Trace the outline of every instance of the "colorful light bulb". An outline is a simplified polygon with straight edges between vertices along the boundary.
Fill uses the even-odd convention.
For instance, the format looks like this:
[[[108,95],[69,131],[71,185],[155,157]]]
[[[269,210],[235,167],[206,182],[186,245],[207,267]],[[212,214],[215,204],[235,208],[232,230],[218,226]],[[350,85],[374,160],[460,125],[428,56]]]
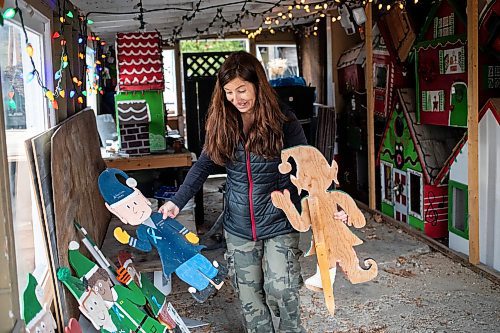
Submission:
[[[3,15],[2,15],[4,19],[11,19],[16,15],[17,11],[17,9],[15,8],[9,7],[11,8],[7,8],[3,13]]]

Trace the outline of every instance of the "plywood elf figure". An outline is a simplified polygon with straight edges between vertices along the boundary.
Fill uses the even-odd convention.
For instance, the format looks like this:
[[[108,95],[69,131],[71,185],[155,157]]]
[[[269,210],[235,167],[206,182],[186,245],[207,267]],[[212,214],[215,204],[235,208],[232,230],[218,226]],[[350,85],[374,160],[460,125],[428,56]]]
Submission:
[[[174,329],[176,327],[176,323],[169,314],[167,310],[167,303],[165,295],[161,291],[157,289],[148,277],[137,270],[132,260],[131,253],[121,250],[118,255],[118,261],[121,266],[118,270],[119,274],[127,274],[131,277],[141,290],[154,317],[170,329]]]
[[[191,286],[187,289],[197,301],[203,302],[214,292],[222,287],[226,270],[215,261],[212,263],[200,253],[203,246],[197,245],[199,238],[177,221],[171,218],[163,219],[162,214],[152,211],[150,201],[136,188],[137,182],[121,170],[109,168],[102,172],[98,180],[100,192],[104,199],[108,210],[118,217],[123,223],[138,226],[136,230],[136,238],[129,235],[126,231],[119,227],[115,228],[114,233],[115,238],[122,244],[127,244],[141,251],[148,252],[155,246],[162,262],[163,274],[167,277],[174,271],[180,279]]]
[[[56,331],[57,327],[56,323],[48,306],[42,307],[36,295],[36,288],[38,284],[37,280],[32,274],[28,274],[28,283],[23,295],[23,309],[22,313],[26,326],[26,332],[33,333],[52,333]]]
[[[353,247],[364,242],[350,231],[346,225],[362,228],[366,222],[364,216],[350,196],[343,192],[337,190],[329,191],[332,181],[338,184],[337,176],[338,166],[334,160],[330,166],[321,153],[315,148],[311,146],[297,146],[282,151],[279,171],[284,174],[291,172],[292,168],[287,159],[293,158],[297,165],[296,176],[291,175],[291,182],[297,187],[299,194],[305,189],[309,195],[301,201],[301,212],[299,213],[290,198],[289,190],[282,192],[276,191],[271,194],[273,204],[284,211],[292,226],[300,232],[304,232],[312,228],[314,242],[312,247],[317,255],[318,264],[321,278],[321,284],[329,312],[333,315],[335,307],[332,283],[329,271],[339,265],[351,283],[359,283],[369,281],[377,275],[378,269],[376,262],[372,259],[368,259],[363,262],[368,268],[364,269],[359,266],[359,261]],[[348,215],[347,225],[333,216],[339,205]]]
[[[70,244],[68,252],[68,259],[77,276],[83,280],[89,287],[102,297],[108,309],[116,313],[119,323],[115,320],[112,321],[118,326],[127,328],[126,332],[130,331],[145,333],[154,333],[167,332],[168,328],[146,314],[141,307],[146,304],[146,300],[140,289],[129,275],[118,275],[117,279],[126,286],[114,285],[106,271],[90,260],[79,251],[79,244],[73,241]]]
[[[120,321],[113,310],[108,309],[101,295],[87,286],[85,286],[83,281],[74,276],[72,276],[69,268],[63,266],[58,269],[57,274],[57,278],[62,282],[75,298],[78,302],[80,312],[91,322],[95,329],[96,329],[103,333],[112,333],[116,332],[125,333],[129,331],[118,329],[114,322],[120,323]]]

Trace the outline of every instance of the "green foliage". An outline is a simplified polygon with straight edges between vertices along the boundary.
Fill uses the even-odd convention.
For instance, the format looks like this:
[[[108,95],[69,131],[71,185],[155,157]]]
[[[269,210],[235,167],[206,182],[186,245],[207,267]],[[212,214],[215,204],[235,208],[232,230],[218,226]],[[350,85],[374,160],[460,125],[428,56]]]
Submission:
[[[189,40],[187,41],[181,41],[180,46],[182,53],[210,52],[229,52],[242,50],[246,50],[246,45],[244,41],[240,40],[229,41],[207,40],[203,41],[195,40]]]

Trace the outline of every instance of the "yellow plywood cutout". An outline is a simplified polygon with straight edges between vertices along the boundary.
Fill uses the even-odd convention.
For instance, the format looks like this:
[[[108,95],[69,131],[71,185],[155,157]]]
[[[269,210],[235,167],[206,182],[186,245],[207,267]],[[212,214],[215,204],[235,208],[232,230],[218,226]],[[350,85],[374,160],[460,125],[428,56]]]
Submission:
[[[330,166],[321,153],[315,148],[311,146],[297,146],[282,151],[279,171],[284,174],[291,172],[292,168],[288,161],[290,157],[294,159],[297,166],[296,175],[291,175],[291,181],[297,188],[299,193],[303,190],[307,191],[309,195],[302,199],[300,213],[293,204],[288,189],[282,192],[276,191],[271,194],[273,204],[278,208],[283,210],[293,227],[300,232],[304,232],[312,228],[314,244],[311,248],[317,255],[322,287],[327,307],[330,313],[334,314],[335,307],[332,283],[329,272],[331,268],[336,268],[337,262],[351,283],[359,283],[368,281],[374,278],[378,272],[377,263],[372,259],[366,259],[364,263],[367,269],[360,267],[356,252],[353,247],[362,244],[362,240],[352,233],[348,227],[362,228],[366,223],[365,217],[350,196],[343,192],[335,190],[329,191],[332,181],[338,185],[337,175],[338,167],[334,160]],[[334,218],[338,206],[347,213],[348,219],[345,223]]]

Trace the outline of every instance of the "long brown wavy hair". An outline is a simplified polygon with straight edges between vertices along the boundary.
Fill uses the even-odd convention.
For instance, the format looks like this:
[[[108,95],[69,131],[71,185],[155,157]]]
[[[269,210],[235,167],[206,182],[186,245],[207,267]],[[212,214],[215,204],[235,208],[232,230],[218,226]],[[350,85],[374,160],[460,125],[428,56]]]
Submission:
[[[224,165],[233,158],[235,150],[242,137],[242,128],[240,127],[241,117],[240,113],[226,97],[224,86],[234,79],[239,78],[245,81],[252,83],[255,89],[256,98],[254,106],[254,121],[249,130],[245,144],[245,148],[255,154],[267,158],[279,156],[280,152],[283,147],[283,135],[282,126],[287,119],[280,109],[276,93],[269,83],[261,63],[252,55],[243,51],[238,51],[230,55],[225,61],[219,70],[217,80],[208,112],[206,124],[205,151],[214,162],[220,165]]]

